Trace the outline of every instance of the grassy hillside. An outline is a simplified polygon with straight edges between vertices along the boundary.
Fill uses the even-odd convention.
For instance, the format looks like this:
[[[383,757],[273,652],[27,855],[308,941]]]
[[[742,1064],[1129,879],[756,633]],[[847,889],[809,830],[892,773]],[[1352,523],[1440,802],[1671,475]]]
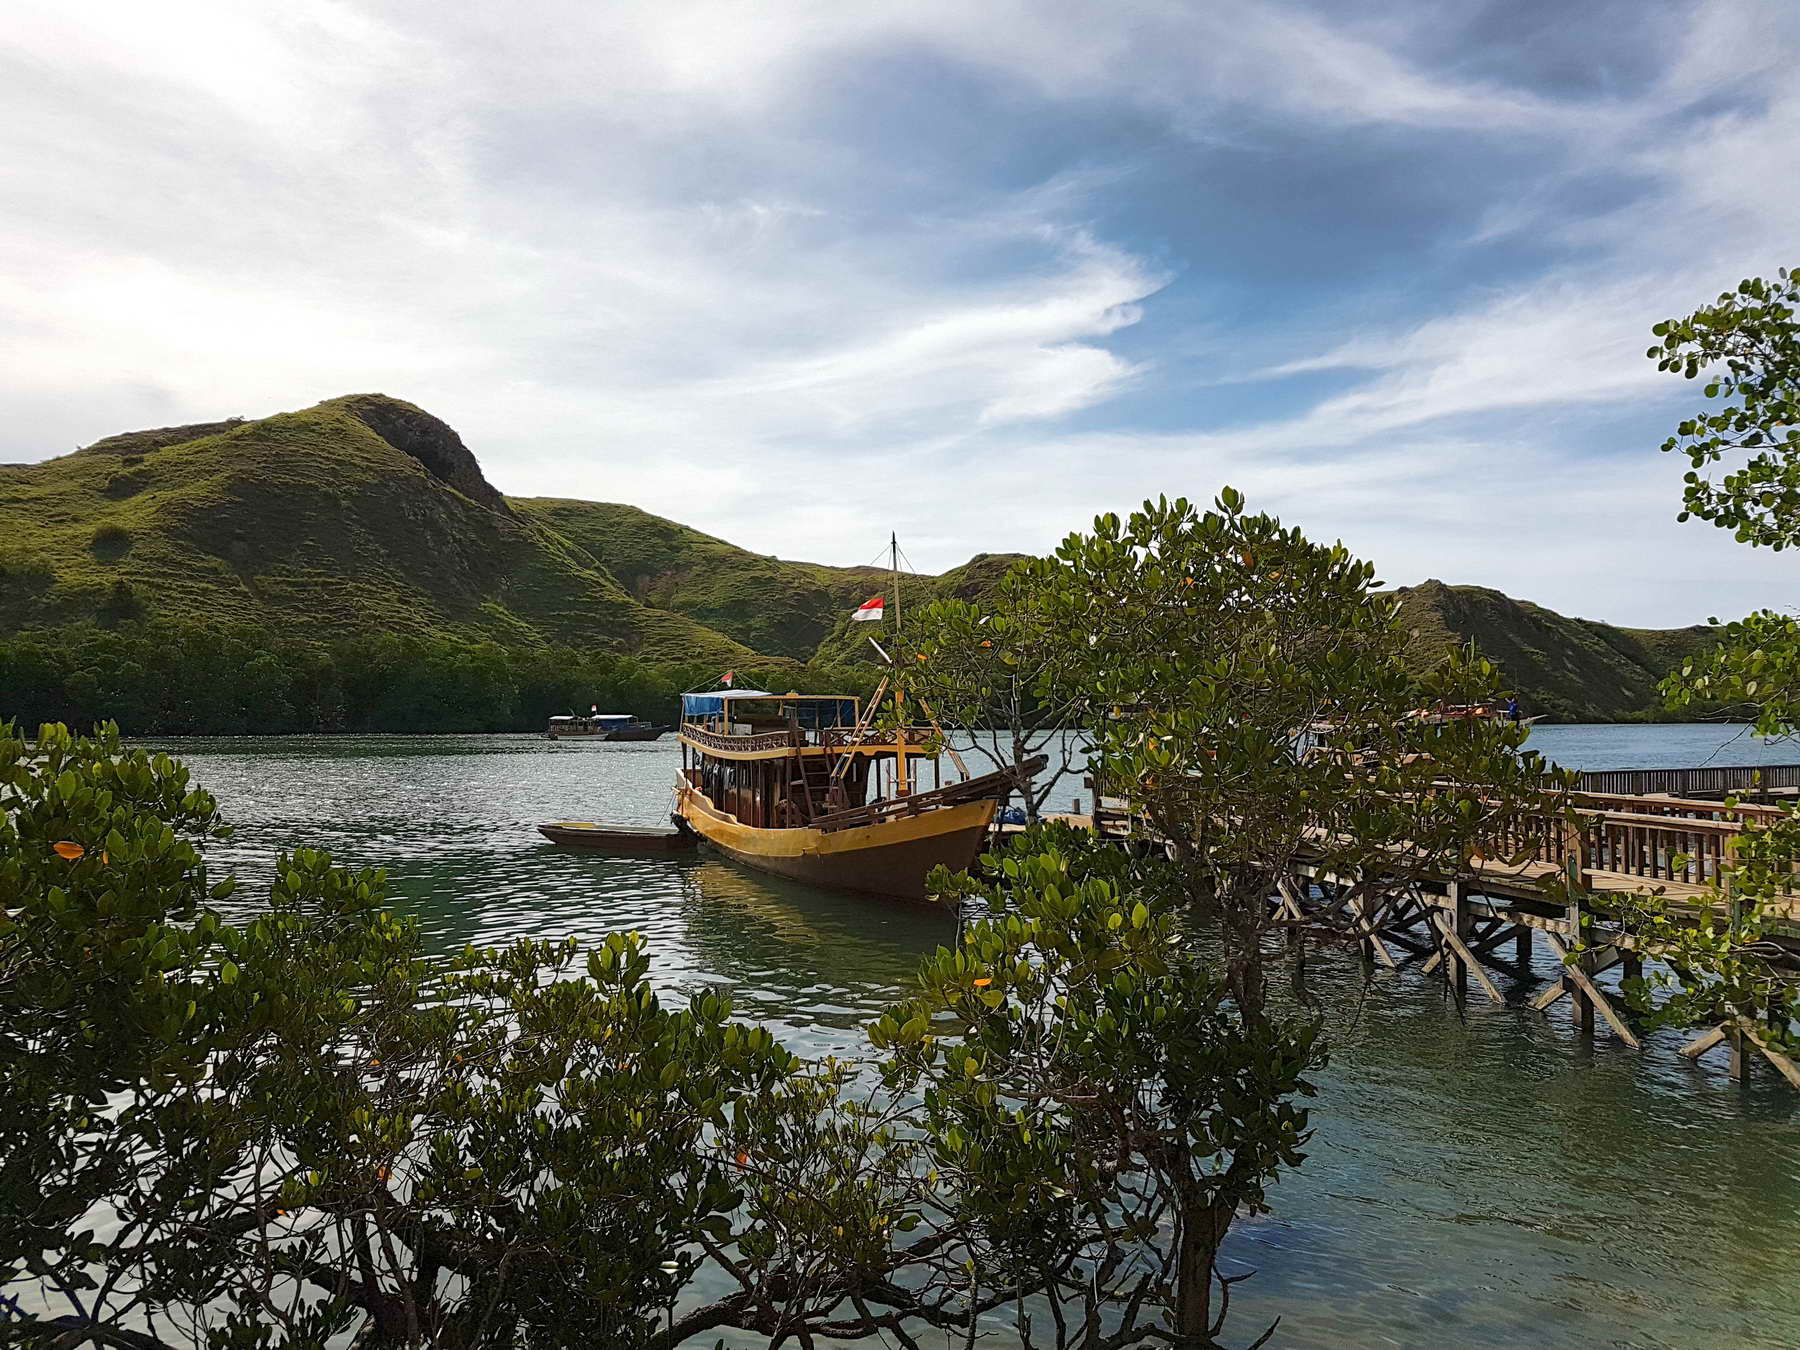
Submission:
[[[742,660],[748,649],[684,615],[642,604],[584,549],[534,518],[511,511],[449,427],[408,404],[378,396],[355,396],[264,419],[125,434],[44,463],[7,467],[0,481],[0,626],[20,627],[140,617],[227,624],[297,625],[324,637],[367,631],[488,637],[513,645],[579,643],[666,659]]]
[[[586,551],[643,604],[682,614],[765,654],[806,659],[850,609],[882,590],[888,573],[875,568],[838,568],[759,555],[628,505],[552,498],[514,498],[509,503],[521,518],[541,523]]]
[[[1488,588],[1450,585],[1434,580],[1399,591],[1401,621],[1415,633],[1410,651],[1421,664],[1435,659],[1446,647],[1474,639],[1483,653],[1496,662],[1530,713],[1544,713],[1559,721],[1605,721],[1655,714],[1662,706],[1655,684],[1687,656],[1711,645],[1717,638],[1704,626],[1667,630],[1633,630],[1591,620],[1570,618]]]

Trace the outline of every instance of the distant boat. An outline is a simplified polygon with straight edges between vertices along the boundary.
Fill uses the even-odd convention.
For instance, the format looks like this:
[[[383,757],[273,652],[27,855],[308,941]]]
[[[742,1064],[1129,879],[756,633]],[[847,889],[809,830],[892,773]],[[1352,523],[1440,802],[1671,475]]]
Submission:
[[[1413,725],[1442,726],[1465,722],[1489,721],[1514,724],[1528,728],[1543,720],[1545,715],[1519,716],[1510,708],[1489,704],[1444,704],[1413,709],[1402,716],[1401,721]],[[1340,736],[1346,729],[1345,721],[1335,717],[1324,717],[1307,724],[1304,731],[1312,736]]]
[[[638,741],[654,741],[674,728],[667,725],[654,724],[627,714],[595,714],[585,715],[551,716],[544,736],[549,740],[583,739],[613,742]]]
[[[1486,721],[1511,722],[1528,727],[1542,720],[1544,715],[1521,717],[1512,709],[1490,703],[1455,705],[1441,703],[1433,707],[1414,709],[1407,714],[1406,720],[1431,725],[1445,725],[1462,721]]]
[[[966,871],[982,851],[999,802],[1045,764],[1042,755],[1018,767],[920,791],[915,780],[921,759],[938,772],[933,728],[896,725],[878,730],[859,699],[843,696],[722,689],[683,696],[682,765],[676,791],[675,818],[739,863],[816,886],[907,899],[925,899],[927,875],[937,866]]]

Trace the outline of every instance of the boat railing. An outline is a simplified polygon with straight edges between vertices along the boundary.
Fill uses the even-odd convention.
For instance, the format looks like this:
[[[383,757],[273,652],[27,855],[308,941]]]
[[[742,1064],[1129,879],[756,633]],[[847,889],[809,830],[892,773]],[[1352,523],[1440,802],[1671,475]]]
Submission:
[[[830,748],[846,748],[870,745],[892,745],[898,733],[903,732],[909,745],[919,746],[937,738],[937,731],[930,726],[909,725],[896,731],[892,728],[865,728],[860,731],[854,728],[833,728],[821,730],[815,743]]]
[[[771,732],[744,734],[730,734],[706,730],[690,723],[682,725],[680,734],[694,744],[727,752],[757,751],[789,748],[796,744],[792,733],[786,730]]]
[[[692,743],[707,748],[730,752],[761,751],[811,746],[833,749],[847,749],[869,746],[887,746],[895,743],[896,732],[892,729],[828,728],[814,731],[787,729],[761,732],[731,733],[712,730],[693,723],[683,723],[679,733]],[[936,738],[935,729],[924,726],[909,726],[902,729],[910,746],[921,747]]]
[[[1032,757],[1016,768],[1007,768],[931,790],[899,796],[814,816],[807,824],[825,832],[874,825],[900,817],[916,815],[932,810],[997,797],[1026,783],[1046,766],[1047,758],[1041,755]]]

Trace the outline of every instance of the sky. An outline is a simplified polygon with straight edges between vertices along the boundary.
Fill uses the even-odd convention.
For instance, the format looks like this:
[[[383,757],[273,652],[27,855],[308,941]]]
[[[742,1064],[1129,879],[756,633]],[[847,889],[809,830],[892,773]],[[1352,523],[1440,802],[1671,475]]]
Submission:
[[[341,393],[379,391],[413,401],[455,426],[502,492],[625,501],[764,553],[846,565],[874,560],[894,530],[914,566],[939,571],[981,551],[1044,551],[1094,517],[1163,494],[1207,502],[1226,483],[1316,538],[1340,538],[1396,586],[1430,578],[1490,586],[1568,613],[1646,627],[1698,622],[1795,599],[1795,563],[1676,519],[1684,462],[1657,449],[1700,393],[1644,358],[1651,326],[1800,256],[1800,5],[1771,0],[1321,4],[907,0],[417,3],[10,0],[0,51],[0,461],[40,460],[120,430],[291,410]]]

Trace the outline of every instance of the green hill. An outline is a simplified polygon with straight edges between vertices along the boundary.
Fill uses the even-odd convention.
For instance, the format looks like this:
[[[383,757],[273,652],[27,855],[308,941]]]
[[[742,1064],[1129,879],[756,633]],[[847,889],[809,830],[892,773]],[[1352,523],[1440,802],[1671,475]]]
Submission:
[[[515,498],[509,503],[522,518],[539,522],[580,547],[643,604],[685,615],[761,653],[807,660],[844,614],[886,586],[887,572],[874,568],[838,568],[759,555],[628,505],[552,498]]]
[[[399,638],[498,643],[514,652],[559,647],[657,665],[846,664],[869,660],[868,627],[848,622],[856,604],[889,588],[883,569],[833,567],[760,555],[628,505],[500,495],[452,428],[412,404],[374,394],[336,398],[294,413],[123,433],[43,463],[0,466],[0,633],[146,621],[278,633],[287,639]],[[1654,714],[1656,680],[1711,639],[1707,629],[1633,630],[1562,616],[1492,590],[1430,582],[1398,592],[1419,663],[1471,637],[1498,662],[1530,710],[1562,719],[1610,719]],[[1010,566],[1016,555],[980,554],[944,575],[903,578],[907,609],[939,596],[977,597]]]
[[[0,470],[0,627],[22,628],[146,616],[179,621],[305,629],[323,638],[371,631],[493,639],[509,645],[572,643],[634,653],[649,659],[743,659],[749,649],[686,615],[642,603],[589,552],[528,512],[515,511],[489,483],[452,429],[410,404],[370,394],[330,400],[305,410],[252,421],[171,428],[116,436],[57,459]]]
[[[1488,588],[1450,585],[1433,579],[1415,587],[1398,589],[1401,621],[1414,632],[1411,651],[1420,663],[1434,659],[1448,646],[1475,640],[1482,653],[1498,664],[1530,713],[1543,713],[1558,721],[1608,721],[1655,714],[1661,707],[1655,684],[1687,656],[1713,645],[1717,636],[1704,625],[1670,630],[1627,629],[1593,620],[1570,618]]]

